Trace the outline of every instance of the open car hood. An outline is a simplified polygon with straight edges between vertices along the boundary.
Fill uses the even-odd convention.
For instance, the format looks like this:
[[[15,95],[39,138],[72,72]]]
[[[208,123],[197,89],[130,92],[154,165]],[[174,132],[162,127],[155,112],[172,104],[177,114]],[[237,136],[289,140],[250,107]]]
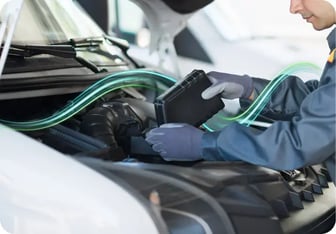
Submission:
[[[150,51],[163,51],[167,50],[172,43],[174,38],[186,25],[187,21],[195,12],[214,1],[212,0],[195,0],[191,1],[187,0],[131,0],[140,7],[143,11],[147,18],[148,25],[150,29],[151,33],[151,38]]]

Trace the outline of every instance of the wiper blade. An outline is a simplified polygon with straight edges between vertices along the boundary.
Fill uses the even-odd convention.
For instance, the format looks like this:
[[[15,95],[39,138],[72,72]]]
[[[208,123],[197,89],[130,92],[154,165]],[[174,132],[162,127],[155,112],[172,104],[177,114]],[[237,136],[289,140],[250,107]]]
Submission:
[[[72,38],[67,41],[64,42],[54,43],[51,45],[69,45],[75,48],[79,48],[83,47],[84,48],[93,47],[97,47],[104,42],[103,38],[101,37],[90,37],[86,38]]]
[[[101,36],[96,37],[78,38],[72,38],[65,42],[61,42],[53,44],[54,45],[70,45],[77,49],[85,48],[86,49],[91,48],[98,47],[106,40],[113,45],[118,47],[127,58],[138,68],[143,68],[143,66],[139,65],[127,52],[130,47],[130,46],[127,40],[122,39],[110,36],[104,34]]]
[[[75,47],[71,45],[66,45],[62,44],[58,45],[50,44],[52,45],[29,45],[11,44],[8,54],[9,56],[24,57],[31,57],[37,55],[45,54],[66,58],[71,58],[75,59],[81,64],[96,73],[105,71],[104,69],[100,70],[95,64],[88,60],[82,57],[78,56],[77,55]],[[3,48],[3,46],[1,46],[1,51]]]
[[[76,52],[75,48],[70,45],[29,45],[11,44],[8,54],[9,56],[30,57],[37,55],[44,54],[52,55],[65,58],[75,58],[76,56]],[[1,46],[1,51],[3,48],[3,46]]]

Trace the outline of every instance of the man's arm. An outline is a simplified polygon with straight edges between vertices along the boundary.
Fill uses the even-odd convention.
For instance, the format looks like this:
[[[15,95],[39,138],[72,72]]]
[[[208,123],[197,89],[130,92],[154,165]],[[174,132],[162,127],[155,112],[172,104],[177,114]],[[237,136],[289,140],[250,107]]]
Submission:
[[[335,105],[335,81],[322,86],[314,91],[303,100],[300,108],[296,116],[289,121],[277,121],[264,131],[243,126],[236,123],[229,125],[219,132],[205,133],[202,139],[202,155],[205,160],[240,160],[277,169],[293,169],[321,162],[325,160],[335,152],[335,128],[336,122]],[[283,95],[284,99],[290,93]],[[298,99],[297,104],[302,101]]]
[[[298,112],[302,102],[308,94],[309,94],[318,87],[318,80],[304,82],[299,78],[295,76],[289,76],[280,84],[271,96],[269,101],[265,108],[262,112],[262,114],[276,120],[288,120],[292,117]],[[270,81],[263,79],[253,78],[254,90],[253,95],[248,99],[240,99],[241,108],[245,109],[253,102],[264,89]]]

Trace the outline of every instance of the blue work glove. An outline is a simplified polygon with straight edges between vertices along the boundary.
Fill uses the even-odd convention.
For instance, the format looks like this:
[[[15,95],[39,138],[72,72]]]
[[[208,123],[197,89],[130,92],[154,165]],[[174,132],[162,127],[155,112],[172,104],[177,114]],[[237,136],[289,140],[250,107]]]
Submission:
[[[253,82],[252,78],[246,75],[242,76],[231,74],[212,71],[212,72],[207,73],[207,75],[212,84],[210,87],[203,91],[201,95],[203,99],[209,99],[219,94],[224,98],[227,99],[244,98],[248,99],[251,95],[254,89]]]
[[[180,123],[170,123],[166,124],[162,124],[159,128],[155,128],[149,131],[146,136],[146,141],[152,145],[153,150],[159,153],[165,160],[170,161],[193,161],[197,160],[202,159],[201,154],[201,142],[202,136],[204,132],[199,129],[188,124]]]

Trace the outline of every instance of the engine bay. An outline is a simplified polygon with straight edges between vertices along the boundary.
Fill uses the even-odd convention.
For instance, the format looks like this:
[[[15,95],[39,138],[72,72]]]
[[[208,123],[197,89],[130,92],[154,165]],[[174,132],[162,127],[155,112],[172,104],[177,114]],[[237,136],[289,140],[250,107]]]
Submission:
[[[99,158],[119,161],[131,157],[136,156],[137,153],[132,154],[132,149],[131,145],[134,140],[144,135],[146,131],[156,125],[154,105],[153,103],[155,98],[164,86],[171,85],[173,81],[157,84],[148,78],[140,80],[135,77],[130,76],[130,81],[124,81],[124,77],[120,79],[120,84],[112,85],[111,89],[117,89],[104,95],[105,89],[102,90],[103,94],[97,93],[93,86],[90,86],[94,93],[85,94],[81,93],[76,93],[25,98],[6,100],[0,101],[1,109],[1,119],[19,123],[27,123],[26,127],[19,129],[21,126],[16,126],[18,130],[22,130],[28,135],[54,148],[63,153],[71,155],[83,154],[94,155]],[[33,120],[43,122],[42,125],[38,124],[34,126]],[[85,102],[83,105],[75,106],[76,99],[81,104]],[[87,96],[84,95],[90,95],[91,100],[84,100]],[[67,114],[67,106],[70,110],[71,114]],[[65,116],[61,116],[61,112],[66,113]]]
[[[221,205],[228,214],[235,230],[239,233],[259,232],[265,229],[265,223],[271,233],[291,233],[295,231],[317,233],[315,225],[320,222],[330,223],[334,214],[334,208],[330,207],[319,213],[313,213],[322,198],[332,201],[333,187],[329,186],[331,179],[324,167],[320,165],[291,171],[276,171],[240,162],[165,162],[143,138],[149,129],[158,126],[155,110],[155,99],[173,86],[175,81],[161,77],[156,72],[140,71],[144,78],[139,80],[139,76],[121,76],[116,79],[101,79],[93,83],[81,92],[66,93],[62,95],[44,95],[40,97],[34,97],[5,100],[0,101],[0,114],[2,121],[7,120],[9,125],[30,137],[80,162],[114,180],[115,176],[125,181],[147,198],[153,190],[144,190],[144,183],[165,183],[166,177],[173,178],[177,182],[168,186],[178,186],[173,189],[176,193],[165,195],[166,186],[157,187],[162,199],[167,202],[180,193],[182,201],[187,198],[177,184],[182,182],[207,193]],[[200,234],[204,228],[197,222],[186,220],[166,209],[162,214],[171,231],[187,227],[178,225],[176,222],[189,222],[190,231],[196,228]],[[214,213],[217,224],[213,224],[212,230],[231,229],[227,224],[224,228],[220,222],[223,218],[223,214],[218,216]],[[190,212],[206,219],[209,209],[202,211],[187,209]],[[311,218],[304,221],[299,213],[309,213]],[[180,202],[178,205],[186,206],[188,202]],[[209,202],[198,201],[198,205]],[[296,220],[305,223],[295,224]],[[174,209],[186,209],[180,207],[174,207]],[[111,82],[112,85],[103,86]],[[257,225],[260,221],[264,225]],[[104,87],[100,93],[100,87]]]

